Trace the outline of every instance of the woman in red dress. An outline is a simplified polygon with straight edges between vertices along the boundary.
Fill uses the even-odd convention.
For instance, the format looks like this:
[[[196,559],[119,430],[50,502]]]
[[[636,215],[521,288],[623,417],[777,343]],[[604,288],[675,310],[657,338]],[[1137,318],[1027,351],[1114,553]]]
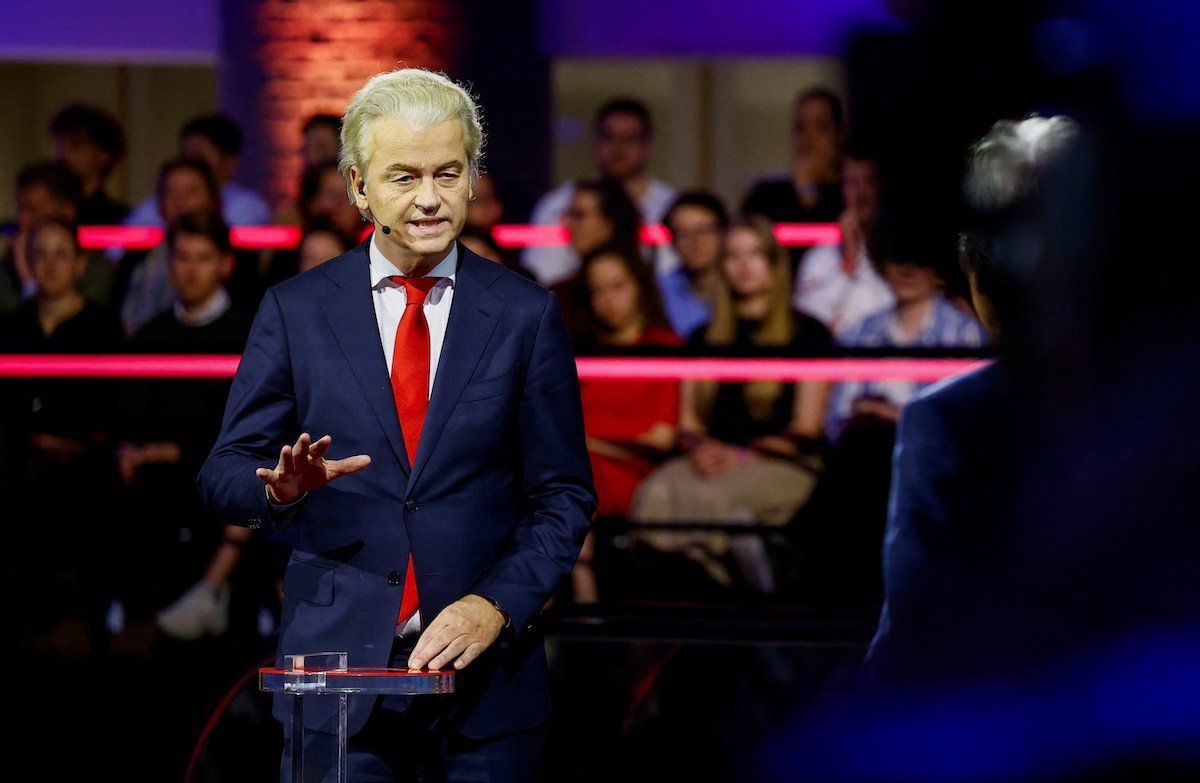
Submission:
[[[679,385],[673,381],[582,380],[581,387],[585,430],[599,502],[596,517],[625,516],[639,484],[673,448],[679,403]],[[575,351],[580,355],[623,348],[680,346],[682,341],[667,327],[659,293],[646,262],[613,246],[605,246],[584,257],[573,298],[579,305]],[[585,601],[595,599],[594,579],[589,570],[593,547],[589,536],[574,577],[576,600]]]

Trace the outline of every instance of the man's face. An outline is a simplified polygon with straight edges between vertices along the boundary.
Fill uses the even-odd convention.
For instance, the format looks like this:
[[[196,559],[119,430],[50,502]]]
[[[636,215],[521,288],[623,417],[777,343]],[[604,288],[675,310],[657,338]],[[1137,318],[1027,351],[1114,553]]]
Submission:
[[[385,246],[391,244],[405,259],[435,263],[444,258],[464,226],[471,189],[468,159],[461,122],[451,120],[421,128],[396,117],[374,120],[369,139],[371,154],[367,172],[359,172],[357,166],[351,168],[352,187],[359,209],[369,209],[376,222],[391,227],[390,235],[381,233],[378,238]]]
[[[306,166],[315,165],[337,157],[340,147],[340,141],[337,133],[332,127],[322,124],[317,124],[309,128],[304,134],[302,153]]]
[[[172,285],[184,305],[191,306],[203,303],[213,295],[233,271],[233,259],[231,254],[222,252],[209,238],[202,235],[178,233],[171,253],[170,276]]]
[[[868,220],[875,214],[879,197],[879,183],[877,167],[874,161],[845,158],[843,162],[842,177],[842,192],[845,205],[861,220]]]
[[[197,172],[186,168],[172,170],[167,176],[162,188],[160,210],[165,222],[169,224],[181,215],[193,212],[215,211],[216,207],[204,177]]]
[[[607,116],[597,129],[594,147],[596,166],[602,176],[623,181],[642,175],[648,164],[652,143],[641,120],[635,115],[624,113],[615,113]]]
[[[18,229],[22,233],[27,233],[51,218],[68,221],[74,220],[76,211],[72,204],[57,201],[52,194],[45,186],[36,183],[20,189],[16,192]]]
[[[824,159],[834,158],[841,143],[839,129],[828,101],[818,98],[809,98],[796,105],[793,117],[793,152],[796,158],[802,160],[814,156]]]
[[[709,210],[699,206],[684,205],[676,208],[671,216],[669,227],[672,235],[672,243],[686,268],[696,272],[702,272],[714,268],[721,254],[723,238],[720,224],[716,216]]]

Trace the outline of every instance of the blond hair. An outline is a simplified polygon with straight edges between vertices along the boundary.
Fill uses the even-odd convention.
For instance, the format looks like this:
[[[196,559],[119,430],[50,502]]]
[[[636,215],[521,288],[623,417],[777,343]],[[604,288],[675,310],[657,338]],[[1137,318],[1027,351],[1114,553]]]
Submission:
[[[775,238],[772,225],[766,220],[751,218],[732,221],[726,234],[727,238],[733,230],[743,229],[752,231],[757,237],[771,269],[771,285],[769,293],[767,313],[752,338],[754,344],[764,346],[787,346],[796,336],[796,324],[791,305],[791,287],[790,258],[787,251]],[[712,345],[731,345],[736,338],[737,318],[732,289],[722,273],[716,281],[713,303],[713,315],[705,333],[706,342]],[[744,393],[751,416],[760,419],[766,417],[785,387],[779,381],[755,381],[745,384]],[[717,382],[703,381],[696,384],[697,409],[702,419],[707,419],[713,409],[718,386]]]
[[[425,127],[456,119],[460,122],[472,177],[478,177],[485,139],[478,104],[466,89],[441,73],[418,68],[404,68],[374,75],[352,98],[343,117],[338,165],[345,182],[351,203],[355,203],[350,174],[351,167],[357,168],[360,176],[365,176],[374,146],[370,133],[375,120],[389,118],[400,119],[419,127]]]

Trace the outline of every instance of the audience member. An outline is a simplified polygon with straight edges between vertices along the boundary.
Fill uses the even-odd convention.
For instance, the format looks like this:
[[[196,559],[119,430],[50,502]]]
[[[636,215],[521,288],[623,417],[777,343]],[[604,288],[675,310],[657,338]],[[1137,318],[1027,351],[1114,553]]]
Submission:
[[[336,158],[340,150],[341,118],[336,114],[319,113],[310,116],[302,126],[303,143],[301,152],[305,168],[311,167],[330,159]]]
[[[169,247],[165,241],[147,251],[135,251],[124,254],[119,265],[113,293],[127,335],[131,336],[144,324],[171,305],[175,295],[169,283]],[[156,187],[157,213],[163,215],[169,225],[183,215],[193,213],[221,214],[221,197],[218,182],[206,162],[197,158],[180,157],[165,163],[159,171]]]
[[[6,381],[1,391],[6,447],[21,456],[12,463],[17,473],[10,477],[14,498],[7,512],[13,521],[8,546],[25,555],[15,561],[17,583],[29,593],[11,617],[18,628],[27,620],[45,619],[24,614],[42,611],[54,618],[59,610],[56,575],[76,573],[89,588],[101,561],[94,557],[94,546],[99,535],[97,499],[106,496],[109,484],[108,424],[115,399],[108,381],[38,378]],[[86,298],[78,288],[88,263],[78,244],[75,225],[50,217],[31,230],[25,250],[35,287],[33,295],[0,320],[0,353],[108,353],[121,349],[122,336],[119,321],[106,307]],[[93,605],[86,608],[93,635],[99,630],[104,607]]]
[[[713,297],[720,273],[719,267],[724,235],[729,222],[727,212],[719,198],[705,191],[690,191],[677,198],[664,217],[664,222],[671,234],[671,243],[681,263],[672,270],[658,275],[658,282],[666,314],[672,327],[677,334],[685,338],[712,319]]]
[[[275,212],[274,223],[285,225],[303,225],[300,203],[304,198],[304,175],[329,161],[336,161],[340,148],[341,118],[332,114],[314,114],[307,119],[302,127],[302,138],[300,149],[302,164],[301,184],[295,200],[291,200],[284,204]]]
[[[681,394],[680,443],[686,455],[670,461],[644,481],[636,495],[631,516],[639,520],[728,523],[740,521],[782,525],[805,503],[817,479],[807,445],[819,436],[824,400],[822,384],[761,381],[746,383],[699,381],[683,383]],[[817,320],[791,310],[790,264],[786,252],[775,240],[769,225],[761,221],[737,221],[729,228],[714,300],[712,321],[692,334],[688,345],[703,352],[746,356],[768,349],[787,357],[828,351],[831,335]],[[643,540],[657,550],[682,554],[696,562],[711,581],[727,589],[737,584],[729,563],[730,539],[722,534],[642,533]],[[765,566],[758,537],[739,537],[733,554],[743,565],[740,578],[762,590],[771,590],[773,577]],[[680,581],[703,593],[701,583]]]
[[[327,223],[313,223],[304,233],[297,248],[298,260],[298,272],[303,272],[315,267],[352,249],[356,243],[355,239],[346,235]]]
[[[837,220],[842,210],[842,203],[838,185],[841,153],[846,134],[843,107],[840,98],[830,91],[822,88],[813,88],[799,93],[793,107],[792,144],[792,166],[788,176],[760,181],[754,185],[743,202],[742,214],[763,216],[772,222],[828,222]]]
[[[865,240],[878,209],[880,186],[876,161],[863,154],[852,151],[843,156],[841,178],[844,209],[838,221],[841,229],[841,243],[814,246],[804,253],[800,262],[793,302],[795,308],[820,320],[835,334],[855,325],[867,316],[890,308],[894,302],[890,289],[875,269],[868,256]]]
[[[105,185],[114,168],[126,154],[126,141],[124,132],[117,120],[104,110],[85,104],[72,104],[59,111],[50,122],[49,130],[54,141],[56,159],[71,169],[81,181],[82,197],[78,210],[77,222],[82,225],[119,225],[129,212],[128,206],[114,199],[106,192]]]
[[[459,241],[467,248],[484,258],[497,263],[529,279],[533,279],[533,275],[527,270],[520,266],[513,253],[502,248],[496,241],[491,233],[467,225],[459,236]]]
[[[473,186],[473,195],[468,204],[466,223],[466,227],[489,233],[501,222],[504,216],[504,205],[502,195],[494,177],[489,173],[485,172],[478,175]]]
[[[232,226],[270,224],[271,211],[265,200],[256,192],[233,181],[237,169],[243,141],[240,129],[229,117],[221,114],[198,116],[184,125],[179,134],[178,151],[180,156],[202,159],[210,167],[220,187],[220,201],[225,222]],[[158,197],[150,197],[138,204],[125,220],[127,225],[149,225],[166,226],[171,220],[162,211],[162,205]]]
[[[672,187],[648,175],[647,169],[653,145],[654,131],[651,117],[645,105],[634,99],[618,98],[605,103],[596,114],[593,124],[595,165],[600,177],[619,182],[636,205],[644,222],[651,224],[661,221],[675,195]],[[522,264],[534,273],[540,283],[549,286],[572,277],[580,267],[580,256],[577,247],[528,247],[522,255]],[[556,225],[571,207],[575,183],[569,182],[542,196],[532,210],[531,223],[542,225]]]
[[[120,479],[128,489],[126,523],[146,541],[128,543],[124,573],[145,573],[132,554],[151,544],[161,557],[172,549],[171,542],[188,541],[206,557],[215,543],[206,531],[212,527],[194,489],[194,479],[218,431],[230,382],[187,379],[129,383],[122,397],[121,440],[116,450]],[[136,331],[130,349],[140,353],[241,354],[250,325],[249,318],[231,306],[231,298],[225,286],[236,268],[226,223],[213,212],[185,213],[170,224],[167,243],[172,304]],[[161,629],[174,638],[193,639],[206,633],[221,634],[226,629],[230,577],[251,532],[245,528],[227,527],[217,552],[204,571],[204,576],[156,618]],[[173,562],[175,574],[166,574],[166,582],[199,564]],[[155,525],[165,507],[171,509],[169,526]]]
[[[368,227],[360,213],[348,196],[346,182],[339,169],[336,158],[328,158],[307,168],[302,174],[299,191],[299,209],[300,225],[305,228],[319,222],[326,222],[343,234],[352,237],[357,241],[363,238],[364,229]]]
[[[976,348],[988,343],[987,334],[980,322],[944,297],[946,259],[954,257],[951,240],[941,241],[939,230],[915,216],[902,216],[892,213],[879,219],[868,236],[868,254],[891,290],[894,306],[871,315],[837,335],[837,341],[843,346],[857,348]],[[925,384],[908,381],[857,381],[836,384],[830,398],[826,422],[826,433],[830,440],[837,441],[848,427],[860,426],[881,420],[892,426],[898,420],[901,409]]]
[[[587,441],[598,498],[596,517],[626,516],[638,485],[673,448],[678,411],[678,384],[670,381],[582,380],[581,392]],[[576,284],[579,290],[574,299],[582,305],[581,331],[574,335],[577,353],[589,353],[601,349],[680,346],[681,342],[668,326],[651,272],[640,257],[614,247],[603,247],[586,256]],[[577,602],[595,602],[598,593],[592,566],[595,545],[589,535],[572,578],[574,598]]]

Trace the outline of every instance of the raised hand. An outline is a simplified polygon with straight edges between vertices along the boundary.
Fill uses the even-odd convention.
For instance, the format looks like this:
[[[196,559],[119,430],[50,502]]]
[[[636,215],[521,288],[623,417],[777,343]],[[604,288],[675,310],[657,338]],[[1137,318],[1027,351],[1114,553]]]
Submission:
[[[333,437],[327,434],[313,443],[308,432],[301,433],[294,445],[285,445],[281,448],[279,461],[275,469],[260,468],[256,469],[256,476],[266,484],[274,502],[283,504],[290,503],[305,493],[323,486],[340,476],[358,471],[370,464],[370,455],[362,454],[336,460],[324,458]]]

